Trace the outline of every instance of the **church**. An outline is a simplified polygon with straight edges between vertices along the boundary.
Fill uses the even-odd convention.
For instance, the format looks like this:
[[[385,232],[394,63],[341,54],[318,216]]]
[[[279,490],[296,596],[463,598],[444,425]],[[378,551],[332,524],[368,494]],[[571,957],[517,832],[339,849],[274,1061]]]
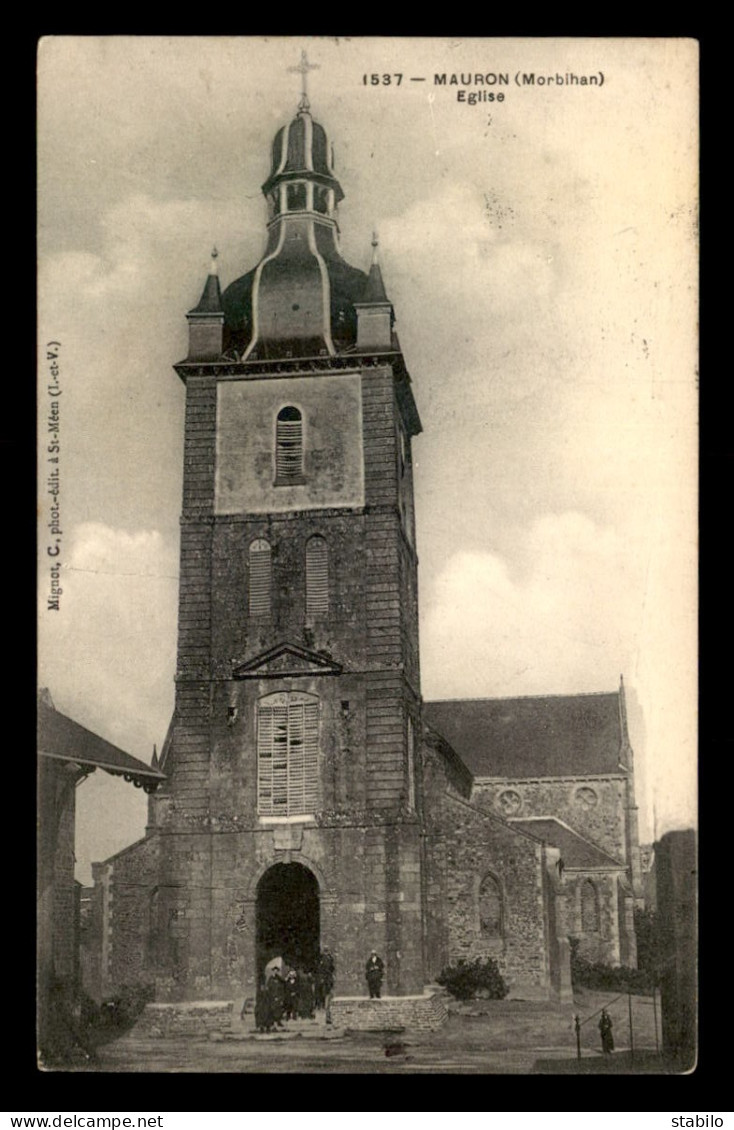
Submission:
[[[308,968],[327,945],[336,958],[334,1022],[377,1027],[376,1014],[431,1024],[439,970],[458,959],[494,958],[515,998],[570,999],[569,937],[592,959],[635,966],[634,909],[642,897],[633,753],[628,736],[624,686],[596,694],[424,702],[421,695],[413,447],[421,433],[419,380],[412,382],[394,327],[394,312],[373,236],[369,271],[352,266],[339,253],[338,206],[344,195],[327,131],[312,116],[305,84],[297,113],[273,138],[271,172],[262,188],[267,205],[266,246],[260,261],[222,290],[215,251],[199,302],[188,312],[189,355],[175,366],[186,397],[175,711],[155,769],[166,779],[150,797],[146,837],[94,868],[103,987],[152,983],[158,1002],[228,1002],[253,996],[265,965],[276,954]],[[364,962],[374,947],[385,962],[384,1000],[367,1001]]]

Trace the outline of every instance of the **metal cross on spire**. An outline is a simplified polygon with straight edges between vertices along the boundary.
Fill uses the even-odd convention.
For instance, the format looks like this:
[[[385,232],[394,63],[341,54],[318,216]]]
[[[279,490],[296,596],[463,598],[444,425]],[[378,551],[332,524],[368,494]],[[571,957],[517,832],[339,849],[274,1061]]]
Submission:
[[[288,73],[300,73],[302,76],[302,87],[301,98],[298,105],[299,111],[307,111],[311,108],[307,93],[307,75],[310,70],[320,69],[319,64],[309,64],[306,51],[301,51],[301,60],[298,66],[288,68]]]

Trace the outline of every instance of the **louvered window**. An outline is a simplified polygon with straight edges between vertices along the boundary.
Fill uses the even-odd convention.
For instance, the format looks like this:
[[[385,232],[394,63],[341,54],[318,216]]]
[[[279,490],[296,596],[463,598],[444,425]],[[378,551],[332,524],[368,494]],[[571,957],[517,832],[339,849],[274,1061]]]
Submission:
[[[328,546],[324,538],[317,535],[308,540],[306,548],[306,610],[307,616],[313,616],[322,615],[328,612],[329,598]]]
[[[493,875],[486,875],[481,882],[479,890],[479,902],[480,930],[483,937],[488,938],[501,938],[503,931],[503,915],[501,887]]]
[[[278,413],[276,424],[276,485],[284,485],[303,482],[303,429],[301,412],[296,408],[288,405]]]
[[[270,695],[259,702],[257,715],[258,785],[258,810],[261,815],[287,816],[312,814],[317,810],[319,796],[318,781],[318,699],[313,696],[292,692]]]
[[[257,539],[251,543],[249,550],[249,613],[253,616],[268,616],[271,610],[272,569],[271,556],[271,547],[265,539]]]
[[[415,810],[415,774],[414,761],[415,755],[414,744],[414,732],[413,723],[410,715],[407,720],[407,750],[408,790],[408,805],[411,810]]]

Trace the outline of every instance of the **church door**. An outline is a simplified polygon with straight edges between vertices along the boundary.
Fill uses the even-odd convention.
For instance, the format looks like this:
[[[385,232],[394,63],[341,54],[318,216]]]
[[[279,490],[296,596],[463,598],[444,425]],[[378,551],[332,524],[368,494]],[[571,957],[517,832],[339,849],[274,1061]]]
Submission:
[[[311,871],[299,863],[277,863],[261,877],[257,890],[257,958],[258,980],[263,973],[266,964],[275,957],[282,957],[285,963],[292,967],[315,970],[320,950],[320,914],[318,882]]]

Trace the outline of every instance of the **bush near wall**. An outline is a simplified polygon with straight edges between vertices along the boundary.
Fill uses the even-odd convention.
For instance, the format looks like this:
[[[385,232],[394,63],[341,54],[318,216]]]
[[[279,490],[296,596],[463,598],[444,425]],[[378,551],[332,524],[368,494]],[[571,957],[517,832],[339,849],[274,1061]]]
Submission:
[[[592,962],[578,955],[580,938],[569,938],[571,953],[571,974],[573,987],[597,990],[624,992],[642,995],[646,995],[652,992],[653,983],[647,971],[642,969],[634,969],[623,966],[613,966],[600,962]]]
[[[155,991],[153,985],[139,984],[123,986],[115,996],[104,1000],[99,1006],[86,995],[82,996],[80,1015],[82,1029],[93,1043],[103,1043],[118,1037],[132,1027],[143,1011],[146,1004],[154,999]]]
[[[456,963],[444,967],[436,979],[437,983],[445,987],[450,994],[459,1000],[467,1000],[478,997],[489,999],[504,999],[508,992],[508,987],[500,972],[496,962],[492,959],[482,960],[478,957],[472,963],[460,958]]]

